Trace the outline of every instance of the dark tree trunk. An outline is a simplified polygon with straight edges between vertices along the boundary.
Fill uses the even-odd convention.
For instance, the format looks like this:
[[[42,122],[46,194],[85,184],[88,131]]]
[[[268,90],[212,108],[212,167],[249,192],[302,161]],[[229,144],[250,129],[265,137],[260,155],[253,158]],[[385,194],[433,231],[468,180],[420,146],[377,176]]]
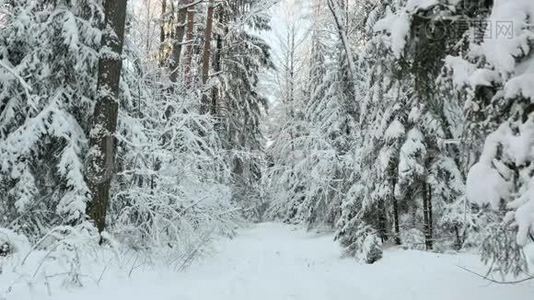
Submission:
[[[391,196],[391,199],[393,207],[394,237],[394,241],[396,245],[401,245],[399,217],[398,199],[395,194],[395,187],[397,183],[397,177],[398,169],[396,166],[398,166],[398,160],[395,160],[394,165],[395,167],[391,167],[388,169],[390,181],[391,188],[394,190]]]
[[[378,208],[378,227],[378,234],[382,241],[383,242],[385,242],[388,238],[388,231],[387,229],[388,225],[386,213],[386,207],[384,201],[379,201]]]
[[[106,0],[104,5],[105,17],[105,26],[102,37],[102,48],[106,50],[100,55],[98,71],[98,82],[97,86],[98,96],[93,115],[93,122],[90,137],[91,152],[89,152],[88,181],[92,196],[92,202],[88,208],[88,214],[94,222],[99,232],[104,230],[107,210],[109,203],[109,192],[111,180],[114,173],[115,146],[113,137],[116,131],[117,124],[119,83],[122,66],[121,53],[122,55],[127,0]]]
[[[458,226],[456,224],[454,227],[455,240],[454,247],[456,250],[460,250],[462,248],[463,242],[462,236],[460,234],[460,230]]]
[[[426,250],[433,250],[433,243],[432,212],[431,191],[430,186],[425,183],[423,185],[423,216],[424,226],[425,244]]]
[[[215,74],[219,74],[220,71],[221,73],[221,58],[223,41],[222,40],[222,36],[219,34],[217,34],[216,39],[216,53],[215,51],[213,66]],[[218,99],[218,89],[216,86],[212,88],[212,90],[211,113],[214,116],[218,114],[218,106],[219,108]]]
[[[159,52],[160,58],[160,64],[162,67],[165,63],[165,46],[166,34],[165,30],[166,16],[166,0],[162,0],[161,14],[160,19],[160,54]]]
[[[170,78],[172,82],[176,82],[178,77],[178,71],[180,64],[183,40],[185,33],[186,22],[188,7],[192,0],[184,0],[180,2],[181,7],[179,7],[174,39],[173,40],[173,44],[172,59],[170,65],[171,73]]]
[[[214,5],[214,1],[210,0],[208,5],[207,16],[207,21],[206,28],[204,34],[204,44],[202,58],[202,84],[206,85],[209,79],[210,62],[211,54],[211,43],[213,28]],[[209,102],[209,98],[205,90],[202,98],[201,109],[201,113],[205,113],[209,112],[209,108],[210,106]]]
[[[398,203],[396,198],[394,197],[393,201],[393,205],[394,225],[394,235],[395,233],[394,241],[396,245],[401,245],[400,230],[399,220]]]
[[[433,242],[434,238],[433,233],[433,216],[432,195],[432,190],[430,184],[428,187],[428,198],[427,202],[428,210],[427,215],[428,213],[428,241],[429,249],[432,250],[433,248]]]

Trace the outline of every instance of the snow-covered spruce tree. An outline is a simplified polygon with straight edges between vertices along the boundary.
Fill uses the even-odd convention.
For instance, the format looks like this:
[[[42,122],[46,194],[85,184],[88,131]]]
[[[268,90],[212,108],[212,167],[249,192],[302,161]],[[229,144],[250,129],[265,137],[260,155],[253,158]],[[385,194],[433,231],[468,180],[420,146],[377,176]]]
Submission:
[[[458,129],[459,125],[451,112],[455,109],[453,100],[448,101],[438,93],[437,78],[443,66],[443,61],[447,54],[454,52],[462,40],[464,27],[462,21],[458,21],[459,15],[465,12],[465,8],[462,3],[450,3],[446,1],[437,1],[433,6],[419,9],[413,16],[411,23],[411,46],[406,47],[406,57],[413,60],[408,67],[408,72],[414,76],[415,96],[421,98],[424,111],[423,132],[428,153],[424,166],[427,170],[428,198],[423,203],[423,217],[425,236],[425,243],[428,249],[432,247],[431,239],[449,241],[452,234],[456,235],[456,248],[460,243],[457,232],[447,232],[450,228],[436,232],[435,227],[437,221],[441,220],[446,208],[454,204],[463,192],[463,181],[464,176],[460,171],[461,162],[459,144],[453,141],[459,137]]]
[[[373,262],[381,258],[381,252],[368,252],[363,245],[372,242],[374,249],[381,249],[382,242],[386,239],[387,231],[385,199],[387,193],[382,193],[382,198],[371,198],[375,188],[376,176],[380,175],[374,164],[377,159],[376,155],[380,149],[376,144],[377,138],[375,134],[379,135],[377,128],[381,110],[392,102],[384,101],[388,88],[384,76],[390,65],[386,61],[388,48],[384,46],[381,36],[373,36],[373,28],[375,23],[384,12],[385,4],[370,8],[366,11],[370,17],[359,25],[363,27],[362,35],[364,43],[357,61],[359,78],[356,83],[361,94],[359,98],[361,109],[361,126],[359,134],[360,138],[356,142],[354,157],[356,162],[355,175],[349,190],[341,205],[341,216],[336,225],[337,229],[336,237],[345,248],[347,253],[368,262]],[[382,163],[383,170],[388,168]],[[394,138],[390,141],[395,143]]]
[[[447,128],[448,140],[452,147],[451,150],[457,153],[453,156],[464,178],[470,168],[480,155],[481,146],[484,142],[485,137],[497,126],[488,116],[494,113],[489,105],[495,92],[492,82],[498,78],[498,73],[493,70],[479,68],[484,66],[487,62],[474,50],[483,40],[487,24],[484,20],[490,12],[492,3],[487,1],[476,3],[464,1],[457,5],[455,14],[457,21],[450,25],[447,34],[459,41],[454,46],[448,50],[441,73],[436,82],[440,99],[446,99],[443,103],[442,118],[447,121]],[[471,247],[478,247],[487,226],[487,218],[480,216],[480,211],[469,203],[464,194],[455,201],[446,205],[441,217],[437,219],[437,225],[446,232],[451,233],[454,237],[454,248],[458,249],[464,246]]]
[[[339,40],[339,35],[329,36],[324,30],[325,26],[337,32],[338,28],[334,22],[329,8],[320,1],[316,1],[312,5],[308,4],[302,9],[307,9],[311,6],[313,19],[310,38],[303,46],[308,46],[310,54],[298,56],[306,58],[299,63],[296,69],[301,71],[296,84],[288,84],[282,94],[291,101],[281,101],[283,106],[288,112],[269,149],[275,165],[269,169],[269,184],[275,198],[269,212],[272,217],[280,218],[287,222],[305,223],[309,228],[321,225],[333,227],[339,217],[341,201],[348,191],[354,178],[354,133],[355,124],[353,116],[354,110],[346,107],[357,107],[352,100],[354,93],[347,85],[352,83],[347,67],[347,55]],[[293,70],[283,67],[295,64],[291,54],[295,51],[289,45],[287,63],[281,62],[283,72],[291,75]]]
[[[279,38],[280,50],[274,62],[278,69],[273,72],[273,80],[276,84],[278,89],[276,95],[277,101],[269,112],[269,116],[273,122],[270,126],[268,134],[272,142],[266,150],[270,165],[266,170],[264,181],[269,191],[271,200],[269,210],[267,214],[269,218],[279,219],[285,222],[296,223],[303,222],[305,217],[300,209],[308,195],[306,187],[310,184],[310,175],[303,162],[309,152],[307,143],[309,135],[308,131],[311,126],[305,118],[306,100],[305,92],[306,78],[303,71],[306,63],[307,53],[303,53],[303,49],[306,44],[305,36],[301,30],[302,24],[295,20],[296,7],[292,7],[287,13],[285,26],[283,32],[279,32]]]
[[[14,1],[9,7],[10,19],[1,33],[1,134],[0,151],[2,156],[1,175],[1,226],[20,231],[35,240],[48,232],[51,239],[64,240],[56,249],[77,247],[76,235],[68,225],[83,223],[87,207],[91,200],[90,191],[84,177],[83,161],[87,158],[91,111],[95,106],[100,40],[100,26],[104,20],[102,3],[87,1],[53,1],[38,3],[31,1]],[[235,228],[236,210],[230,203],[229,167],[211,116],[199,114],[199,95],[184,86],[185,79],[169,80],[171,70],[150,67],[154,57],[145,56],[145,34],[131,15],[127,21],[125,49],[118,94],[117,131],[110,134],[116,147],[114,168],[109,172],[111,202],[106,219],[106,230],[126,245],[138,249],[182,251],[188,261],[210,237],[212,233],[231,234]],[[95,233],[90,225],[80,227]]]
[[[448,127],[447,120],[443,116],[443,103],[434,95],[432,84],[440,69],[441,58],[452,42],[440,36],[438,40],[439,27],[448,23],[439,23],[434,20],[447,15],[447,7],[442,11],[439,0],[423,8],[410,1],[375,7],[370,16],[383,15],[376,24],[370,26],[375,33],[367,44],[367,61],[375,62],[369,72],[368,95],[363,103],[362,133],[363,133],[360,170],[363,194],[360,205],[356,205],[360,214],[346,212],[353,220],[343,218],[343,225],[365,223],[372,225],[383,241],[393,237],[395,242],[399,244],[402,234],[411,242],[420,243],[411,237],[413,229],[424,232],[424,242],[428,250],[433,247],[435,219],[439,219],[445,204],[454,202],[462,191],[462,177],[455,160],[455,152],[444,142],[451,138],[444,129]],[[354,232],[345,228],[343,233]],[[435,210],[440,215],[434,216]]]
[[[100,38],[98,27],[103,19],[103,12],[99,2],[91,0],[75,1],[34,1],[17,0],[8,2],[9,18],[0,33],[0,154],[2,161],[0,168],[0,225],[22,231],[30,237],[35,238],[49,231],[51,227],[62,224],[74,224],[83,220],[89,197],[89,189],[84,179],[83,163],[87,146],[87,134],[90,123],[88,111],[92,110],[96,96],[96,76]]]
[[[356,201],[359,196],[355,191],[354,187],[359,178],[358,151],[361,135],[359,128],[361,97],[357,89],[360,79],[358,75],[364,76],[365,71],[355,64],[357,58],[354,54],[360,40],[361,32],[360,28],[364,21],[367,10],[367,1],[359,2],[353,6],[341,1],[327,1],[317,4],[324,14],[322,24],[318,24],[317,31],[323,34],[322,41],[322,46],[324,53],[325,74],[321,79],[317,89],[310,89],[315,92],[312,96],[306,117],[315,125],[316,135],[320,136],[322,144],[327,146],[323,161],[330,168],[325,168],[321,177],[329,180],[326,182],[328,190],[323,197],[315,199],[312,203],[312,220],[319,224],[325,224],[331,227],[339,226],[338,222],[342,214],[342,208],[343,202]],[[325,27],[330,27],[334,35],[325,35],[321,30]],[[353,36],[348,35],[352,32]]]
[[[356,118],[358,103],[350,103],[355,101],[353,83],[347,86],[348,74],[347,69],[343,65],[347,63],[347,57],[343,51],[335,50],[328,55],[326,66],[328,70],[310,102],[307,111],[307,117],[314,129],[315,143],[324,151],[320,157],[321,162],[324,166],[322,172],[317,175],[324,180],[324,195],[311,199],[310,216],[310,226],[315,223],[327,225],[331,227],[335,225],[340,215],[340,207],[343,200],[348,194],[357,176],[356,155],[356,147],[359,141],[357,133],[358,124]],[[314,166],[312,161],[310,167]]]
[[[270,55],[270,48],[261,37],[252,32],[269,30],[269,17],[265,12],[265,0],[248,0],[246,1],[220,3],[216,8],[220,27],[214,29],[217,34],[216,45],[215,69],[219,69],[207,82],[208,87],[216,87],[212,93],[210,99],[212,113],[219,121],[218,126],[224,146],[228,151],[228,158],[232,163],[232,177],[235,203],[243,208],[247,217],[256,218],[260,217],[257,208],[262,206],[261,170],[263,169],[263,150],[264,138],[261,128],[260,123],[267,108],[267,100],[261,93],[258,86],[260,72],[273,66]]]
[[[495,27],[488,26],[484,40],[479,44],[472,45],[472,51],[488,63],[483,66],[478,66],[468,74],[474,88],[484,84],[494,95],[486,105],[478,108],[488,116],[481,124],[490,126],[496,124],[492,133],[488,135],[478,162],[471,167],[467,180],[467,196],[470,201],[482,207],[487,207],[492,210],[486,213],[493,216],[489,232],[483,243],[483,259],[491,265],[493,271],[518,275],[529,271],[523,251],[525,245],[534,241],[534,201],[532,197],[532,151],[533,129],[532,102],[534,95],[532,88],[534,56],[534,33],[532,19],[534,15],[534,5],[531,1],[515,0],[505,2],[501,1],[494,4],[488,22]],[[511,26],[508,32],[498,32],[495,28],[496,22],[506,22]]]
[[[425,110],[425,106],[413,106],[407,121],[407,137],[401,149],[399,169],[399,180],[398,191],[406,201],[411,200],[410,206],[412,210],[420,209],[410,217],[417,218],[422,215],[422,219],[411,220],[418,223],[422,221],[422,231],[425,237],[425,247],[431,250],[434,246],[434,240],[441,241],[451,240],[449,236],[435,227],[436,223],[446,212],[445,207],[454,204],[463,191],[463,178],[456,164],[444,144],[446,136],[439,121],[429,110]],[[409,197],[407,192],[411,194]]]
[[[346,70],[346,55],[342,52],[327,48],[326,45],[333,41],[320,30],[322,24],[318,23],[312,42],[314,43],[309,72],[310,76],[307,88],[309,94],[306,98],[307,103],[305,115],[310,131],[303,146],[307,149],[304,156],[308,170],[306,174],[312,174],[313,178],[306,180],[307,199],[303,203],[301,210],[305,213],[305,220],[309,227],[321,225],[333,227],[339,217],[339,210],[342,199],[350,187],[354,174],[354,164],[353,153],[355,142],[354,135],[356,124],[354,114],[355,103],[350,104],[351,109],[347,108],[353,97],[353,90],[352,83],[348,83],[351,87],[347,87],[348,74]]]

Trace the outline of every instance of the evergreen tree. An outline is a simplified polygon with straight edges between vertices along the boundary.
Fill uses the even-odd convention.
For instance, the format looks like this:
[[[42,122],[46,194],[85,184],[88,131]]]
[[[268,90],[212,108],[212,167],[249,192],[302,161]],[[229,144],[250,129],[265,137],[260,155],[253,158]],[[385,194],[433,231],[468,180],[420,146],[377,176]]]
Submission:
[[[74,224],[84,220],[86,206],[90,200],[89,187],[84,178],[84,162],[88,144],[88,134],[91,121],[88,112],[93,108],[96,95],[96,79],[100,33],[98,28],[103,20],[104,12],[96,1],[79,1],[73,4],[69,1],[21,1],[12,1],[8,7],[10,17],[0,33],[0,87],[0,155],[2,159],[0,178],[0,208],[2,216],[2,226],[14,228],[34,237],[44,234],[53,226],[63,224]]]
[[[532,178],[531,174],[532,106],[531,101],[534,97],[530,84],[533,75],[531,67],[534,55],[531,48],[532,40],[532,18],[534,10],[530,2],[516,0],[494,6],[488,18],[490,22],[508,20],[514,29],[507,35],[502,35],[487,27],[487,37],[478,45],[472,45],[487,63],[481,68],[475,68],[470,75],[472,79],[471,83],[481,97],[474,98],[489,101],[480,103],[477,109],[487,117],[479,122],[479,128],[489,128],[493,130],[487,137],[477,163],[472,166],[467,177],[467,196],[470,201],[482,207],[489,206],[493,211],[487,213],[493,216],[490,229],[483,245],[484,259],[492,265],[496,271],[503,273],[511,272],[517,275],[528,271],[522,247],[533,240],[533,202],[529,195]]]
[[[261,7],[264,1],[256,0],[246,0],[248,1],[230,2],[224,3],[218,8],[224,17],[223,27],[216,29],[219,35],[223,37],[217,53],[220,64],[220,72],[209,81],[208,85],[217,87],[218,94],[211,99],[219,99],[219,103],[214,104],[215,116],[220,120],[221,136],[225,147],[228,151],[229,155],[228,159],[232,161],[232,174],[234,190],[234,201],[250,212],[254,212],[261,204],[261,171],[263,167],[263,150],[264,138],[260,123],[267,108],[267,99],[262,94],[258,87],[260,71],[273,67],[270,54],[270,48],[262,38],[252,32],[252,30],[259,31],[269,30],[269,21],[268,16],[262,13]],[[256,214],[252,213],[251,217],[260,217]]]

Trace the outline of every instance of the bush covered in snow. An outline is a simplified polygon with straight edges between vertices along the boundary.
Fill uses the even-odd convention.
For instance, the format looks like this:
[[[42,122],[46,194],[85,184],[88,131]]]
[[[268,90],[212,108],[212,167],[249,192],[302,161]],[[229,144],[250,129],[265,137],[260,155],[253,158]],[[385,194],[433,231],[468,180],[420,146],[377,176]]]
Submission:
[[[0,256],[8,258],[11,258],[11,256],[16,255],[19,257],[26,254],[30,249],[30,243],[26,237],[13,231],[9,229],[4,228],[0,228]]]

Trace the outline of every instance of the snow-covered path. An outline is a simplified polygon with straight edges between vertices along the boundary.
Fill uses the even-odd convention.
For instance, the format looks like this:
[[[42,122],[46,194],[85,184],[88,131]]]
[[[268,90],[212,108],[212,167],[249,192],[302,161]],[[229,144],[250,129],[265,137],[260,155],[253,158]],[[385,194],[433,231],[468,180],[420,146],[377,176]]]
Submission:
[[[150,300],[302,300],[388,300],[392,299],[401,300],[452,300],[456,299],[483,300],[534,300],[534,282],[517,285],[501,285],[491,284],[462,270],[457,266],[464,266],[481,272],[483,268],[474,255],[444,255],[413,251],[393,250],[386,251],[384,259],[373,265],[359,264],[350,258],[340,258],[340,249],[332,239],[332,235],[317,235],[286,225],[267,223],[243,230],[235,239],[222,242],[216,254],[195,265],[184,273],[158,272],[139,273],[131,278],[109,278],[98,287],[87,287],[79,290],[55,294],[53,299]]]

